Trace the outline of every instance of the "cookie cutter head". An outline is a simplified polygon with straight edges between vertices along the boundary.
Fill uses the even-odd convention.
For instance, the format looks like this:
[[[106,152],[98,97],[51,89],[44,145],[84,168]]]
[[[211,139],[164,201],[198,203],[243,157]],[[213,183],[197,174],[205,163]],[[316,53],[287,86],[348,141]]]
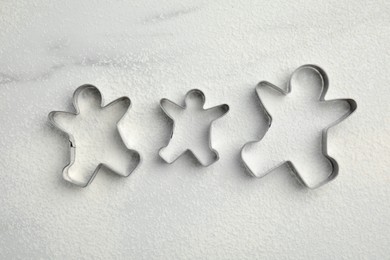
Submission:
[[[177,104],[168,99],[164,98],[160,100],[160,107],[165,114],[171,121],[172,125],[171,127],[170,138],[167,144],[159,149],[159,155],[167,164],[172,164],[185,154],[189,153],[195,158],[198,163],[204,167],[209,166],[219,160],[220,156],[217,150],[213,148],[213,144],[212,131],[215,121],[224,116],[230,109],[228,105],[224,104],[210,108],[204,109],[204,105],[206,101],[206,97],[202,91],[198,89],[192,89],[186,93],[185,97],[185,101],[183,106]],[[187,149],[180,153],[174,160],[170,161],[165,158],[162,154],[162,150],[168,146],[173,137],[174,132],[175,128],[175,120],[170,114],[165,107],[166,105],[176,107],[181,110],[185,110],[188,106],[186,101],[194,97],[198,98],[198,104],[194,105],[199,109],[203,111],[208,111],[217,110],[218,116],[212,120],[211,119],[210,125],[208,128],[208,146],[214,155],[214,157],[212,161],[208,163],[204,163],[196,154],[192,149]]]
[[[321,92],[318,102],[341,101],[346,102],[349,106],[349,111],[338,119],[323,129],[321,135],[321,152],[329,161],[331,165],[331,170],[329,174],[325,179],[314,185],[311,185],[306,182],[296,168],[293,162],[288,160],[281,163],[259,176],[255,173],[255,169],[249,166],[245,161],[244,156],[246,152],[244,148],[248,145],[259,142],[261,142],[262,139],[246,143],[241,150],[241,158],[248,172],[254,177],[258,177],[260,178],[265,176],[279,167],[286,164],[301,184],[310,189],[318,188],[331,181],[336,178],[339,172],[339,166],[336,160],[329,155],[327,147],[328,134],[328,130],[341,122],[351,115],[357,108],[357,104],[355,100],[351,99],[340,99],[326,100],[325,98],[329,85],[329,80],[325,71],[319,66],[311,64],[307,64],[299,67],[292,73],[289,79],[286,90],[284,90],[267,81],[263,81],[259,82],[256,88],[261,107],[265,114],[268,122],[268,127],[267,131],[271,128],[272,122],[272,115],[267,110],[261,99],[261,97],[257,91],[259,88],[268,87],[284,95],[291,93],[291,85],[294,75],[303,70],[314,70],[320,77],[322,81]]]
[[[118,128],[118,124],[127,113],[131,106],[131,101],[128,97],[124,96],[117,99],[104,106],[104,101],[101,93],[98,88],[93,85],[89,84],[84,84],[77,88],[74,93],[72,99],[73,105],[77,113],[73,113],[64,111],[53,111],[49,113],[48,117],[49,121],[52,125],[63,133],[68,137],[69,141],[69,148],[70,160],[69,164],[64,167],[62,173],[65,180],[76,185],[81,187],[85,187],[89,185],[93,180],[98,172],[103,167],[107,169],[112,172],[116,173],[121,176],[124,175],[119,174],[113,169],[108,165],[104,163],[99,163],[96,167],[91,176],[87,182],[81,182],[74,179],[69,175],[69,171],[70,167],[74,164],[76,156],[77,147],[75,139],[73,135],[56,122],[55,117],[57,113],[61,113],[74,116],[78,116],[80,113],[79,97],[84,91],[89,91],[100,98],[100,104],[94,104],[100,108],[107,108],[119,103],[123,103],[126,108],[126,111],[119,119],[116,123],[116,127],[120,138],[126,147],[127,150],[132,153],[132,158],[135,162],[135,166],[125,177],[129,176],[139,165],[141,161],[141,156],[137,151],[127,148],[128,147],[123,138],[121,133]]]

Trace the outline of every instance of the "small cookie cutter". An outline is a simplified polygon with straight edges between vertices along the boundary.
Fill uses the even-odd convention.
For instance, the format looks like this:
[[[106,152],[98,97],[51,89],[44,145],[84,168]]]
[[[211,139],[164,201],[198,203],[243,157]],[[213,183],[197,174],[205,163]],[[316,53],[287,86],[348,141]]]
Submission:
[[[229,105],[225,104],[205,109],[203,108],[206,100],[204,93],[198,89],[192,89],[186,93],[185,98],[194,93],[195,94],[201,97],[203,103],[202,110],[209,110],[219,108],[223,111],[223,114],[211,121],[208,133],[209,141],[209,146],[210,150],[214,153],[215,157],[211,163],[207,164],[202,163],[202,162],[190,148],[186,150],[180,154],[172,161],[168,161],[161,155],[161,151],[168,146],[171,139],[172,139],[175,127],[175,122],[173,118],[169,114],[166,110],[163,105],[164,102],[167,102],[182,109],[186,109],[186,104],[183,106],[177,104],[168,99],[164,98],[160,100],[160,107],[164,112],[168,118],[172,121],[172,126],[171,130],[170,139],[166,146],[159,148],[159,155],[165,162],[169,164],[173,164],[177,160],[184,154],[188,152],[204,167],[209,166],[219,160],[220,157],[218,151],[212,147],[212,129],[214,122],[225,115],[229,110]]]
[[[300,174],[296,169],[291,161],[286,161],[280,164],[279,165],[263,174],[260,178],[265,176],[277,168],[285,164],[287,164],[289,168],[303,185],[310,189],[314,189],[319,187],[331,181],[337,177],[339,171],[339,167],[337,162],[334,158],[330,157],[327,151],[327,140],[328,130],[332,127],[338,124],[344,120],[352,114],[357,108],[357,104],[355,100],[351,99],[341,99],[325,100],[325,96],[329,86],[329,80],[327,75],[325,71],[320,67],[316,65],[311,64],[307,64],[301,66],[295,70],[291,75],[286,90],[284,90],[267,81],[262,81],[257,84],[257,89],[264,86],[269,87],[284,95],[290,94],[291,90],[291,81],[294,74],[303,69],[312,69],[316,71],[321,77],[323,82],[322,87],[321,93],[319,99],[320,102],[335,101],[344,101],[348,103],[350,108],[348,113],[345,114],[340,118],[322,130],[322,153],[331,163],[332,170],[326,179],[322,181],[316,185],[310,185],[304,181]],[[260,177],[255,174],[253,169],[246,163],[243,157],[244,151],[245,146],[254,143],[261,142],[261,138],[260,140],[256,141],[249,142],[244,145],[241,150],[241,159],[249,173],[254,177]],[[262,102],[261,98],[258,94],[259,101],[262,108],[265,114],[268,119],[268,127],[267,131],[271,127],[272,121],[272,116],[268,112],[265,106]]]
[[[55,122],[54,117],[57,112],[70,114],[76,116],[80,114],[78,103],[78,97],[81,92],[87,89],[92,89],[97,91],[101,96],[101,108],[107,107],[114,104],[118,102],[125,101],[129,102],[129,106],[126,111],[123,115],[118,121],[116,125],[118,126],[119,123],[131,107],[131,103],[129,98],[125,96],[119,98],[111,102],[105,106],[103,106],[104,102],[103,97],[101,93],[97,87],[93,85],[89,84],[84,84],[77,88],[74,93],[72,99],[73,105],[77,113],[72,113],[64,111],[53,111],[49,113],[48,118],[51,124],[62,132],[68,137],[69,141],[70,163],[64,167],[63,171],[63,178],[67,181],[81,187],[86,187],[92,182],[96,175],[103,166],[109,170],[115,172],[113,169],[106,164],[102,163],[98,164],[91,177],[86,184],[76,181],[69,176],[68,171],[75,161],[76,149],[76,144],[73,135],[69,133]],[[141,158],[138,152],[132,149],[127,148],[127,149],[135,154],[138,160],[137,164],[129,174],[130,175],[138,166],[140,164]],[[123,141],[120,131],[118,130],[120,138]],[[128,146],[125,144],[126,147]]]

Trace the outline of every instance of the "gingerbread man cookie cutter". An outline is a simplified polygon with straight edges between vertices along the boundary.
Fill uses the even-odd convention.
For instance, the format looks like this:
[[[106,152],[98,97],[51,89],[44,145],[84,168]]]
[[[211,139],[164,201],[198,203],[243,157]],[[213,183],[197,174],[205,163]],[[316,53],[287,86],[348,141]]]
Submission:
[[[316,65],[308,64],[299,67],[291,74],[286,91],[266,81],[259,82],[256,88],[256,93],[258,88],[267,87],[285,96],[291,92],[291,81],[294,75],[298,72],[305,69],[310,69],[318,73],[322,81],[321,93],[318,101],[320,102],[343,101],[349,104],[349,111],[342,116],[340,118],[329,125],[322,130],[321,139],[321,152],[329,161],[331,165],[331,171],[327,177],[327,178],[314,185],[310,185],[304,180],[292,161],[287,160],[258,176],[255,169],[248,165],[245,159],[248,152],[244,148],[251,144],[260,143],[260,145],[263,138],[259,140],[246,143],[241,150],[241,159],[249,173],[254,177],[258,177],[260,178],[265,176],[280,166],[287,164],[288,168],[292,171],[299,181],[301,183],[309,189],[315,189],[331,181],[337,177],[339,170],[339,166],[336,160],[329,155],[327,147],[328,135],[328,130],[341,122],[351,115],[357,108],[357,103],[352,99],[340,99],[326,100],[325,98],[329,85],[329,80],[327,75],[323,69]],[[259,93],[257,93],[262,110],[263,109],[268,121],[268,128],[265,134],[266,136],[268,131],[272,126],[272,116],[267,110]]]
[[[193,156],[202,166],[206,167],[214,163],[219,160],[220,156],[217,150],[213,148],[212,131],[213,126],[215,121],[224,116],[229,110],[229,105],[225,104],[205,109],[204,108],[204,104],[206,100],[204,93],[198,89],[192,89],[185,94],[185,101],[190,95],[194,95],[199,97],[201,101],[201,104],[198,109],[199,111],[206,112],[217,111],[218,115],[210,122],[208,129],[208,147],[213,154],[214,152],[214,156],[213,160],[208,163],[201,160],[197,154],[193,150],[188,148],[183,151],[176,156],[174,160],[167,160],[163,155],[163,150],[169,146],[172,140],[174,134],[175,126],[175,120],[168,110],[168,106],[173,109],[178,109],[183,111],[187,109],[187,105],[185,102],[184,106],[179,105],[167,99],[161,99],[160,104],[161,108],[168,118],[172,121],[172,125],[171,130],[170,139],[166,146],[160,148],[159,153],[160,156],[166,163],[171,164],[177,160],[184,154],[188,152],[193,155]]]
[[[128,176],[137,168],[141,161],[141,155],[136,151],[128,148],[128,147],[124,141],[122,136],[118,128],[118,124],[127,113],[131,106],[131,102],[129,98],[125,96],[119,98],[115,100],[104,106],[104,101],[102,96],[98,88],[94,86],[89,84],[85,84],[77,88],[74,93],[72,98],[74,109],[75,107],[76,112],[74,113],[63,111],[53,111],[49,113],[48,118],[51,124],[62,132],[68,137],[69,141],[69,148],[70,160],[69,164],[64,167],[62,173],[65,180],[74,184],[81,187],[85,187],[89,185],[93,180],[98,172],[99,172],[100,168],[104,167],[112,172],[124,177]],[[81,182],[76,180],[69,175],[69,170],[75,162],[76,157],[77,147],[76,142],[74,136],[70,133],[62,126],[56,121],[56,115],[60,114],[62,115],[76,117],[80,115],[80,110],[78,102],[80,94],[88,90],[93,91],[99,95],[101,100],[100,101],[99,108],[102,109],[113,107],[115,105],[122,105],[125,109],[124,113],[120,115],[119,119],[116,123],[116,130],[119,134],[120,140],[127,150],[132,154],[132,158],[135,166],[129,172],[124,174],[120,174],[116,171],[109,165],[105,163],[101,162],[97,164],[95,169],[86,182]]]

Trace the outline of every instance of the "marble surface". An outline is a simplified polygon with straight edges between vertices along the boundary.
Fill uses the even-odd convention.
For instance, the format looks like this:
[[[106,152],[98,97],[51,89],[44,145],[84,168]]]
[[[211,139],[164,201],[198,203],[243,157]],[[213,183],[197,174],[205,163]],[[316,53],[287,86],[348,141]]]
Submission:
[[[390,5],[388,1],[246,1],[169,0],[165,1],[86,1],[0,0],[0,258],[103,259],[387,259],[390,253],[390,151],[389,61],[390,23]],[[285,169],[279,169],[261,180],[249,177],[238,157],[243,144],[264,134],[265,122],[260,119],[260,108],[254,90],[256,83],[265,79],[282,86],[296,67],[307,63],[316,63],[326,70],[331,80],[327,98],[354,98],[359,106],[354,115],[329,132],[329,147],[340,165],[339,178],[318,190],[308,190],[299,185]],[[86,83],[97,85],[108,102],[125,95],[131,98],[134,106],[119,125],[128,144],[142,154],[143,162],[131,176],[125,179],[101,172],[89,187],[82,189],[63,181],[61,174],[62,167],[68,162],[67,139],[48,125],[47,114],[53,110],[70,110],[72,93],[76,87]],[[183,157],[172,165],[164,164],[158,156],[158,149],[166,144],[170,131],[169,124],[159,107],[159,100],[164,97],[181,103],[186,92],[193,88],[202,88],[207,98],[207,107],[227,103],[231,109],[226,116],[215,124],[215,146],[222,159],[208,168],[197,167],[189,157]]]

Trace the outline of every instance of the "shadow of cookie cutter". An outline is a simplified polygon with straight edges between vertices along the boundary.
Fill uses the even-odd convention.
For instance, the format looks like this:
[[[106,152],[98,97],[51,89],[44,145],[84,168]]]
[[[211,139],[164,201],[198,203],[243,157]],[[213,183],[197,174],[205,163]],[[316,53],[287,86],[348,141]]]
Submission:
[[[206,98],[204,94],[201,90],[197,89],[192,89],[186,93],[184,101],[189,94],[195,93],[201,97],[203,102],[202,110],[210,110],[216,108],[221,108],[224,113],[222,115],[211,121],[208,132],[208,136],[209,140],[208,146],[215,156],[214,160],[208,164],[202,163],[196,155],[190,148],[186,150],[180,154],[172,161],[167,161],[161,154],[161,150],[168,146],[173,136],[174,131],[175,127],[175,120],[171,117],[162,104],[164,102],[168,102],[183,109],[186,109],[186,104],[183,106],[177,104],[168,99],[164,98],[160,100],[160,107],[168,118],[172,121],[172,125],[169,142],[165,146],[160,148],[158,153],[161,159],[162,158],[166,163],[171,164],[175,162],[186,153],[190,153],[204,168],[218,161],[220,157],[218,151],[212,147],[212,128],[215,121],[221,118],[229,111],[229,107],[226,103],[221,105],[204,109],[204,105],[206,100]]]
[[[321,93],[318,101],[346,101],[349,105],[349,112],[346,113],[340,118],[322,130],[322,140],[321,144],[322,148],[322,154],[329,160],[331,164],[332,170],[326,179],[313,186],[304,181],[300,174],[296,169],[294,165],[291,161],[285,161],[277,165],[277,166],[266,172],[261,176],[257,176],[254,172],[254,170],[247,165],[243,157],[245,153],[244,150],[245,146],[255,143],[261,142],[261,139],[256,141],[249,142],[244,145],[241,150],[241,159],[249,173],[254,177],[262,178],[282,165],[287,164],[288,167],[294,174],[301,184],[310,189],[314,189],[319,187],[331,181],[337,177],[339,171],[339,167],[337,162],[334,158],[330,157],[327,151],[327,140],[328,130],[332,127],[338,124],[344,120],[352,114],[357,108],[357,103],[352,99],[339,99],[325,100],[325,96],[329,86],[329,80],[327,75],[324,70],[320,67],[316,65],[311,64],[307,64],[301,66],[295,70],[291,75],[286,90],[284,90],[267,81],[262,81],[257,84],[256,88],[260,87],[265,86],[269,87],[284,95],[290,94],[291,90],[291,81],[295,73],[303,69],[311,69],[317,72],[320,76],[323,82],[322,87]],[[272,122],[272,116],[268,112],[265,106],[261,101],[261,97],[258,95],[261,107],[264,111],[265,114],[268,119],[268,128],[265,134],[266,135],[271,126]]]
[[[65,180],[83,188],[88,186],[96,176],[102,166],[115,173],[115,171],[105,163],[98,164],[91,177],[86,184],[74,180],[69,176],[68,171],[75,161],[76,149],[76,144],[73,135],[69,133],[55,122],[54,116],[57,112],[70,114],[76,116],[80,114],[78,103],[78,95],[83,91],[87,89],[91,89],[95,90],[100,94],[101,98],[101,102],[100,107],[104,108],[114,104],[119,101],[127,100],[130,102],[129,106],[126,111],[116,124],[119,135],[122,141],[125,145],[128,150],[135,154],[138,160],[137,164],[128,175],[122,177],[128,177],[139,165],[141,161],[140,154],[136,151],[132,149],[127,148],[126,144],[123,140],[123,138],[118,128],[118,124],[131,108],[131,102],[129,98],[125,96],[119,98],[111,102],[105,106],[103,106],[104,100],[102,95],[98,88],[93,85],[89,84],[85,84],[78,87],[75,91],[72,98],[72,102],[75,109],[77,113],[73,113],[64,111],[53,111],[49,113],[48,117],[51,124],[62,132],[68,137],[69,141],[70,163],[64,167],[62,173]]]

